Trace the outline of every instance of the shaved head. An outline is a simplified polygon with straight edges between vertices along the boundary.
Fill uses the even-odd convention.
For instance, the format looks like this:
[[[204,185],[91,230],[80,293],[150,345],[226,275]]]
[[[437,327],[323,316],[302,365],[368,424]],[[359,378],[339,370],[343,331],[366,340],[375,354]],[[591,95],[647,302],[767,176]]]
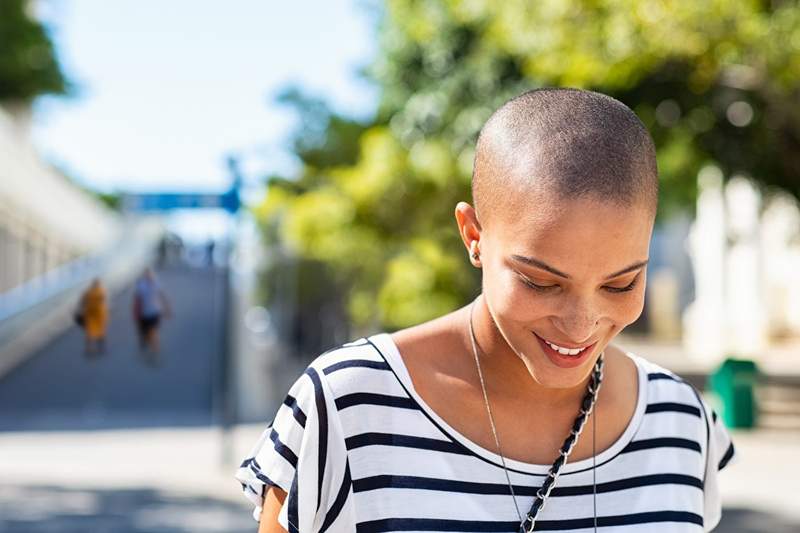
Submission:
[[[483,226],[498,212],[511,206],[508,201],[530,191],[559,199],[588,199],[614,203],[620,206],[644,206],[655,215],[658,193],[658,175],[655,149],[651,136],[633,111],[617,100],[596,92],[572,89],[537,89],[525,93],[507,102],[492,115],[482,129],[477,143],[472,180],[473,201],[480,221]]]

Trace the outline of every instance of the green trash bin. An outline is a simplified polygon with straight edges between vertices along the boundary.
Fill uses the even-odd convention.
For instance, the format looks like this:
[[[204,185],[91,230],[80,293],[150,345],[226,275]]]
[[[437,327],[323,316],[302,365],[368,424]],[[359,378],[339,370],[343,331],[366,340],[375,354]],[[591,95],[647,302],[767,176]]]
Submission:
[[[710,377],[710,386],[719,398],[721,402],[721,413],[723,420],[728,427],[735,428],[753,428],[756,423],[757,414],[754,390],[759,371],[754,361],[728,358],[721,365]]]

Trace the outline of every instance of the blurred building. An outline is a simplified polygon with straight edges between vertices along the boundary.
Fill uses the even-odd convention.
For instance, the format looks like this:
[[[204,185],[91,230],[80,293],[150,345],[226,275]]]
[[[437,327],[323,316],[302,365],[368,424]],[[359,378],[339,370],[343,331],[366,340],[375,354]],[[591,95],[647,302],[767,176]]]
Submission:
[[[707,167],[700,173],[697,213],[688,241],[693,265],[696,297],[684,314],[684,344],[688,354],[714,361],[730,355],[761,359],[770,348],[778,344],[800,339],[800,209],[796,201],[788,194],[776,193],[767,196],[748,178],[736,175],[724,181],[721,171],[715,167]]]
[[[791,194],[778,191],[766,191],[746,176],[734,175],[726,179],[717,166],[706,166],[698,176],[698,198],[695,218],[684,215],[675,216],[655,229],[651,249],[644,325],[639,329],[653,340],[682,345],[684,353],[705,367],[714,366],[726,357],[744,357],[763,362],[778,354],[790,365],[800,350],[800,205]]]
[[[81,190],[40,159],[34,151],[29,134],[30,110],[26,105],[11,109],[0,107],[0,296],[70,262],[103,249],[114,240],[120,229],[118,217],[98,200]]]

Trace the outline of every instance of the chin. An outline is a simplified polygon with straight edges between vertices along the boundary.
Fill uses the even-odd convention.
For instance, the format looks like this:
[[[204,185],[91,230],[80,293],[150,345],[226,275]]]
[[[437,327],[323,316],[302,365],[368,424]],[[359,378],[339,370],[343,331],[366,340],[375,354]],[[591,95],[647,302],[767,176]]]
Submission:
[[[591,373],[593,365],[587,365],[587,367],[575,369],[568,371],[556,368],[556,369],[549,368],[539,369],[534,368],[531,372],[533,378],[540,386],[552,389],[572,389],[584,386]]]

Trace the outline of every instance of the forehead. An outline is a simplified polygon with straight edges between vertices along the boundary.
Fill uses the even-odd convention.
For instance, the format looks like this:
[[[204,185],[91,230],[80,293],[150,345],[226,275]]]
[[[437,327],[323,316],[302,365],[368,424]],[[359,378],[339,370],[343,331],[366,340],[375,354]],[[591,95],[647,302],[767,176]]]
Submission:
[[[504,256],[515,254],[537,259],[572,276],[600,276],[620,270],[635,262],[647,260],[653,224],[653,214],[643,203],[630,206],[621,205],[614,202],[588,198],[573,199],[559,198],[553,194],[529,193],[509,200],[485,229],[487,236]]]

